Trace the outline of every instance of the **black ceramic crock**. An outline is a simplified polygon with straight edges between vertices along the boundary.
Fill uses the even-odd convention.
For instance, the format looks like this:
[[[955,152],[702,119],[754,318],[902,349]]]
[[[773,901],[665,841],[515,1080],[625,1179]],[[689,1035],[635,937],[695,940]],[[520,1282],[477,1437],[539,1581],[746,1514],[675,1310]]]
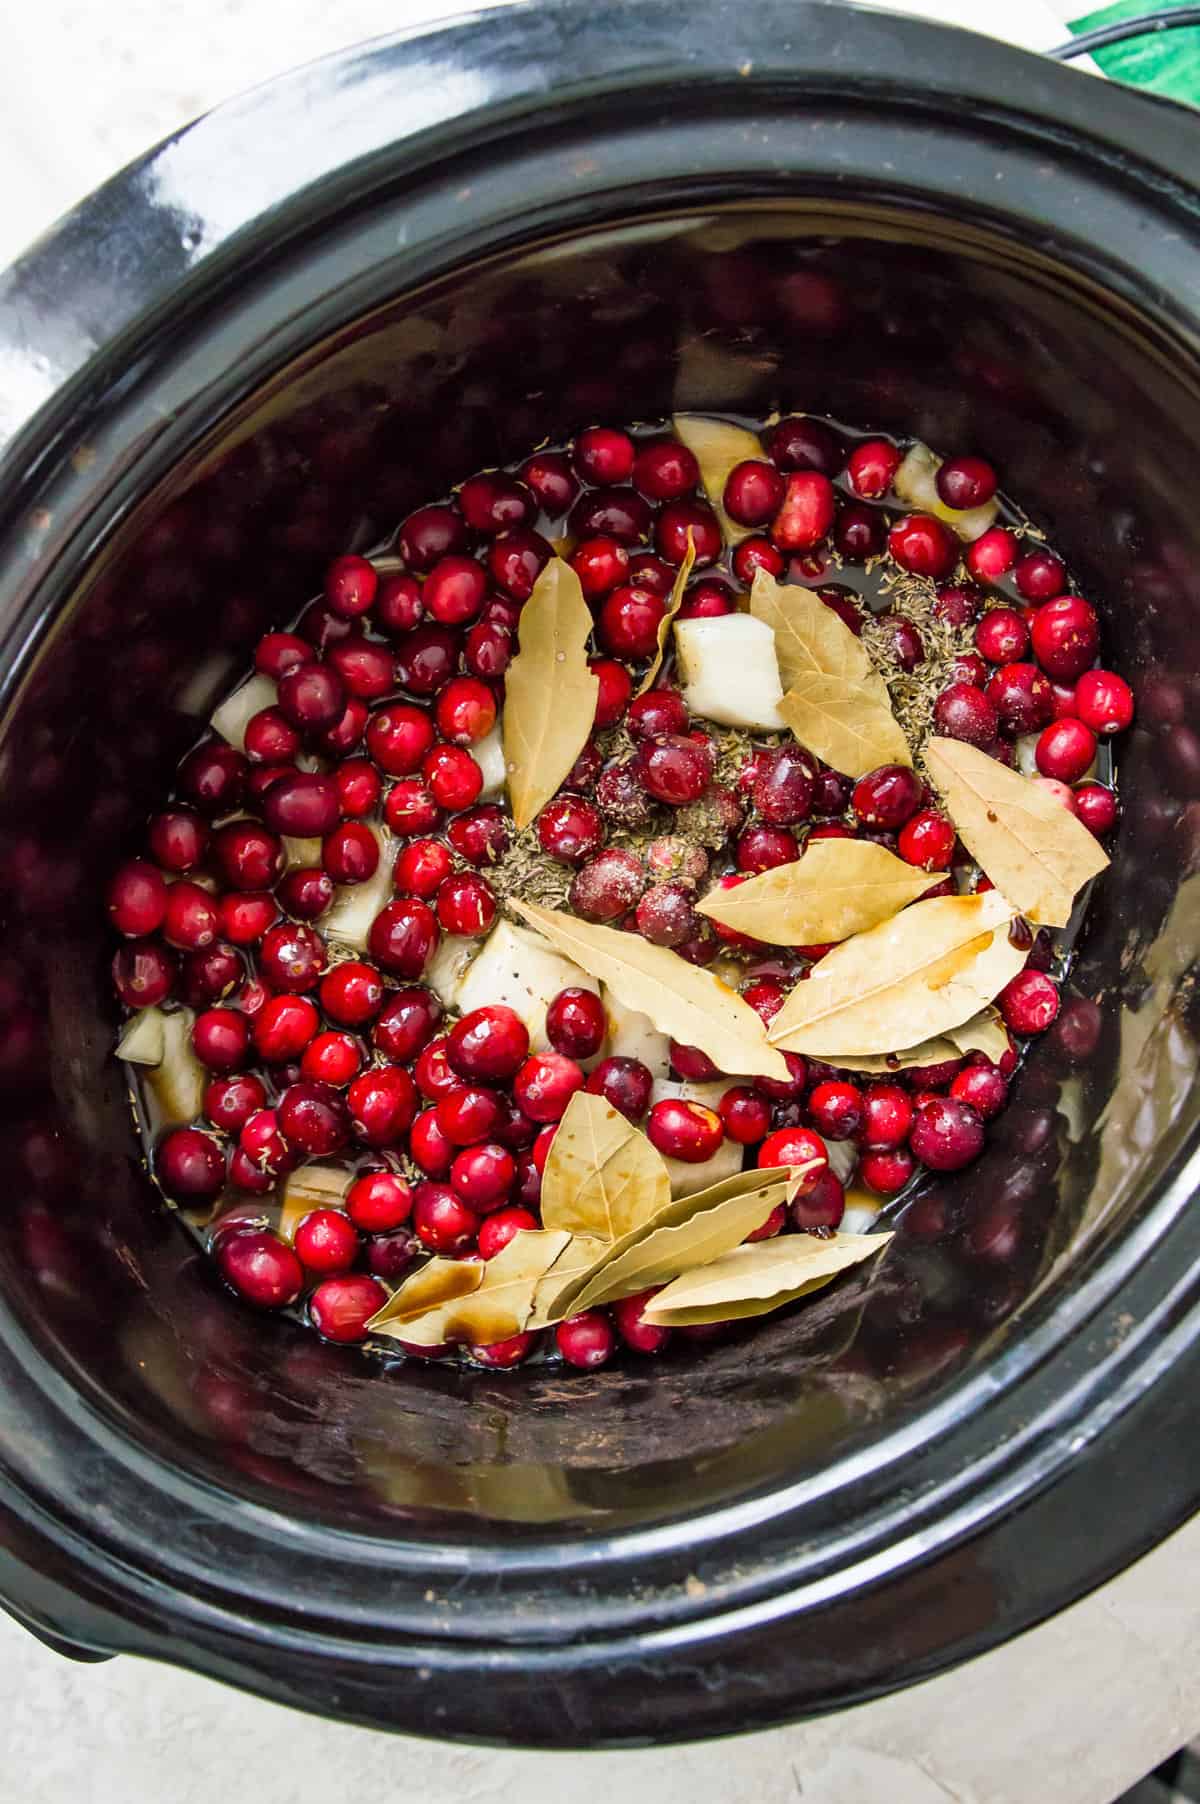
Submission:
[[[1200,122],[1185,112],[966,34],[813,0],[519,6],[342,54],[229,104],[161,146],[76,209],[0,281],[0,398],[9,436],[0,466],[0,1148],[0,1595],[41,1636],[83,1657],[127,1650],[179,1662],[302,1707],[386,1727],[558,1747],[694,1737],[777,1722],[900,1687],[1013,1635],[1116,1572],[1186,1517],[1200,1492],[1191,1405],[1200,1374],[1195,1066],[1200,652]],[[591,421],[705,408],[760,413],[780,404],[992,456],[1102,606],[1114,662],[1135,676],[1141,713],[1122,760],[1123,823],[1060,1027],[1041,1042],[983,1161],[909,1210],[885,1269],[723,1346],[589,1375],[377,1367],[227,1297],[147,1188],[113,1059],[107,937],[95,890],[254,637],[312,593],[324,560],[470,473]]]

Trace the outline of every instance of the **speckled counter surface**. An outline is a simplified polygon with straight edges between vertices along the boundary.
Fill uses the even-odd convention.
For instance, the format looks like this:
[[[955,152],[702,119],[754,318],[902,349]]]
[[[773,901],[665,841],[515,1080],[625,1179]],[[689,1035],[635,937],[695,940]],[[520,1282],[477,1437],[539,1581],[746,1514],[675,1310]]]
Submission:
[[[688,1748],[561,1756],[467,1749],[384,1736],[298,1716],[186,1673],[122,1658],[99,1666],[72,1666],[0,1617],[0,1689],[5,1701],[0,1738],[0,1804],[208,1804],[217,1797],[231,1804],[359,1803],[511,1804],[514,1799],[583,1804],[620,1794],[672,1804],[1009,1804],[1106,1804],[1200,1729],[1200,1675],[1194,1655],[1200,1588],[1200,1519],[1107,1588],[1010,1646],[941,1679],[860,1709],[787,1729]],[[0,222],[0,264],[9,260],[53,218],[118,165],[221,97],[346,42],[421,23],[452,10],[447,1],[295,0],[286,10],[258,0],[29,0],[6,15],[0,74],[0,168],[5,176]],[[909,9],[965,22],[1041,49],[1064,35],[1053,8],[1035,0],[913,0]]]

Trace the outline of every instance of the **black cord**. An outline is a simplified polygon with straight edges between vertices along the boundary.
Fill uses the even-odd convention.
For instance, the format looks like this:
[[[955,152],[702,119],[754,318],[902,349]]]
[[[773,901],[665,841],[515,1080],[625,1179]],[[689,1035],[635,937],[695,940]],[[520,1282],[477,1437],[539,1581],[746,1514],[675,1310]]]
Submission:
[[[1045,53],[1052,59],[1066,62],[1101,48],[1139,37],[1188,26],[1200,26],[1200,5],[1186,5],[1153,11],[1091,30]]]

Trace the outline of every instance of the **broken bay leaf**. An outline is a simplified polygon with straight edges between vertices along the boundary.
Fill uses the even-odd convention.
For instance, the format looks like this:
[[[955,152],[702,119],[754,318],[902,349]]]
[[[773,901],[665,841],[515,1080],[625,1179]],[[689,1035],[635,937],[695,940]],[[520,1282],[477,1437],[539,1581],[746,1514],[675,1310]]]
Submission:
[[[541,1279],[568,1244],[569,1236],[564,1231],[520,1230],[491,1260],[473,1267],[479,1275],[472,1287],[447,1296],[453,1285],[442,1271],[434,1284],[427,1279],[432,1264],[465,1266],[474,1262],[433,1260],[405,1284],[367,1326],[370,1330],[420,1346],[436,1346],[448,1341],[480,1346],[502,1341],[522,1332],[532,1311],[535,1292]],[[414,1311],[414,1289],[419,1299],[432,1289],[436,1300]]]
[[[977,895],[944,897],[916,902],[889,921],[846,940],[813,966],[808,980],[797,983],[768,1028],[772,1044],[837,1063],[842,1055],[886,1053],[920,1035],[930,1038],[972,1019],[1025,964],[1025,948],[1014,945],[1006,930],[1016,911],[998,890]]]
[[[603,1098],[580,1090],[571,1098],[554,1135],[542,1176],[541,1215],[546,1227],[597,1237],[609,1243],[646,1222],[670,1201],[670,1178],[662,1158],[645,1134]]]
[[[534,1331],[552,1325],[572,1311],[556,1308],[558,1296],[566,1293],[573,1280],[583,1281],[590,1270],[597,1268],[611,1249],[611,1244],[597,1237],[585,1235],[571,1235],[567,1244],[539,1283],[535,1291],[532,1310],[526,1328]]]
[[[709,1265],[681,1275],[647,1303],[643,1312],[646,1321],[663,1326],[683,1326],[758,1316],[781,1307],[829,1283],[839,1272],[880,1252],[892,1235],[834,1235],[828,1238],[805,1234],[791,1234],[737,1248]]]
[[[714,889],[697,904],[698,912],[754,939],[780,945],[815,945],[838,941],[883,922],[942,880],[942,873],[925,873],[873,842],[848,839],[813,840],[799,859],[770,869],[730,889]]]
[[[557,556],[546,564],[522,610],[518,627],[518,651],[506,673],[502,733],[509,794],[516,827],[524,829],[559,788],[591,732],[600,682],[588,666],[587,643],[593,624],[577,574]]]
[[[1038,924],[1063,927],[1070,920],[1075,896],[1084,884],[1107,867],[1109,860],[1087,828],[1038,783],[1004,767],[979,749],[956,740],[934,736],[925,747],[925,762],[961,840],[994,884],[1008,896],[1019,911]]]
[[[889,705],[871,686],[817,673],[798,675],[778,706],[781,714],[797,740],[840,773],[857,779],[885,764],[911,766],[912,758],[908,742]]]
[[[758,529],[738,524],[725,512],[723,497],[728,477],[737,464],[749,460],[766,462],[764,448],[756,435],[725,420],[691,414],[675,414],[672,424],[675,435],[695,456],[700,468],[701,485],[718,518],[726,545],[736,545]]]
[[[633,934],[583,921],[569,914],[512,899],[512,906],[561,951],[608,987],[620,1002],[647,1015],[659,1031],[687,1045],[700,1047],[721,1071],[732,1074],[787,1078],[786,1062],[767,1042],[765,1026],[752,1008],[726,984],[705,969],[691,965],[669,949],[652,945]]]
[[[750,613],[770,626],[775,635],[776,654],[782,683],[787,690],[802,676],[829,676],[867,688],[884,706],[889,706],[887,687],[872,663],[866,648],[835,611],[813,591],[800,585],[779,584],[769,572],[759,569],[754,576],[750,597]]]
[[[652,686],[662,666],[668,635],[682,602],[687,581],[694,566],[696,555],[693,531],[689,526],[686,536],[686,553],[675,579],[665,612],[657,627],[657,648],[648,670],[637,690],[637,695],[643,694]]]

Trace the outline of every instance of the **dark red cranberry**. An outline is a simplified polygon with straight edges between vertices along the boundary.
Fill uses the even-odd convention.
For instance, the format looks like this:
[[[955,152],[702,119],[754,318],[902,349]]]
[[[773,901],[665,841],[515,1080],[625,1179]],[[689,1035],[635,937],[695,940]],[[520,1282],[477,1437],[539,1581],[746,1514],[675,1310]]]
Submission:
[[[368,938],[369,954],[383,969],[396,976],[409,980],[419,978],[438,944],[439,934],[436,918],[426,903],[416,898],[397,898],[385,905],[373,922]]]
[[[180,950],[191,951],[201,950],[213,944],[217,937],[218,917],[216,906],[206,890],[187,879],[180,879],[167,888],[162,923],[163,936],[170,945]]]
[[[365,1274],[348,1274],[325,1278],[314,1290],[309,1300],[309,1315],[314,1327],[323,1338],[341,1344],[358,1343],[366,1338],[370,1320],[388,1301],[388,1291],[376,1277]]]
[[[542,512],[555,519],[568,511],[579,492],[579,484],[571,471],[568,459],[564,454],[550,451],[539,451],[527,460],[519,472],[521,479],[530,491]]]
[[[375,1234],[367,1243],[365,1256],[369,1271],[375,1276],[393,1283],[408,1275],[423,1250],[416,1236],[406,1230]]]
[[[340,1149],[349,1140],[350,1122],[345,1100],[327,1084],[303,1080],[289,1086],[280,1098],[277,1108],[279,1130],[290,1145],[311,1157],[325,1156]]]
[[[833,815],[842,813],[849,806],[853,787],[850,779],[832,770],[820,770],[812,781],[811,812],[818,815]]]
[[[327,663],[336,673],[352,703],[356,700],[369,701],[378,700],[396,687],[395,659],[391,649],[381,644],[355,635],[329,649]],[[348,751],[360,738],[364,711],[347,704],[347,710],[331,728],[327,729],[324,742],[334,751]]]
[[[261,807],[264,821],[271,830],[282,835],[302,838],[323,836],[332,830],[340,817],[340,800],[337,786],[332,777],[317,773],[299,772],[292,776],[283,777],[273,784],[262,799]]]
[[[698,801],[704,795],[712,776],[712,762],[707,750],[691,739],[680,735],[660,735],[640,742],[634,761],[637,776],[647,793],[658,801],[678,807]]]
[[[455,873],[444,881],[438,890],[436,906],[439,925],[446,933],[461,937],[474,937],[488,933],[495,922],[497,912],[496,897],[489,884],[476,873]]]
[[[930,516],[911,514],[905,516],[893,525],[888,536],[888,547],[893,558],[903,569],[913,574],[930,578],[936,581],[945,578],[953,568],[958,556],[957,543],[952,533],[938,520]]]
[[[651,944],[669,947],[682,944],[699,932],[701,923],[695,909],[692,891],[680,881],[657,884],[646,890],[637,904],[635,919],[639,934]]]
[[[836,475],[845,463],[845,448],[839,435],[826,422],[807,416],[797,415],[784,418],[769,431],[766,441],[768,454],[781,471],[817,471],[829,478]]]
[[[384,632],[394,637],[411,632],[425,617],[420,585],[414,577],[402,574],[390,574],[383,579],[380,585],[375,606],[375,621]]]
[[[1074,808],[1078,817],[1093,834],[1099,837],[1111,831],[1116,822],[1117,812],[1116,798],[1112,791],[1099,783],[1085,783],[1074,791]]]
[[[622,584],[605,598],[598,615],[598,634],[607,651],[615,658],[631,661],[639,661],[652,657],[657,649],[657,632],[666,610],[664,599],[648,590]]]
[[[790,1214],[793,1226],[799,1231],[811,1233],[818,1229],[837,1228],[843,1218],[845,1207],[845,1195],[842,1183],[833,1172],[826,1169],[813,1175],[795,1197],[790,1206]]]
[[[592,789],[603,764],[603,756],[595,742],[590,740],[582,748],[574,764],[563,780],[562,788],[573,793],[582,794]]]
[[[511,840],[508,819],[503,810],[495,804],[484,804],[459,815],[448,824],[447,836],[452,847],[463,858],[478,867],[496,864],[508,849]]]
[[[223,1074],[233,1071],[245,1062],[249,1050],[250,1034],[249,1023],[241,1011],[225,1008],[208,1008],[198,1015],[193,1023],[192,1042],[197,1058],[210,1070]]]
[[[773,577],[778,578],[784,574],[786,559],[766,535],[754,535],[744,539],[733,551],[731,562],[734,576],[744,588],[749,589],[758,571],[763,570]]]
[[[311,647],[308,641],[295,634],[279,632],[265,634],[259,641],[255,655],[255,666],[259,672],[277,681],[288,671],[311,660]]]
[[[345,707],[346,695],[345,687],[336,672],[327,664],[313,662],[290,669],[279,681],[277,689],[279,710],[293,726],[306,733],[314,734],[326,731],[339,721]]]
[[[863,1094],[854,1084],[839,1079],[816,1084],[809,1097],[808,1106],[812,1122],[826,1140],[847,1140],[857,1137],[865,1124],[866,1115]]]
[[[977,618],[983,603],[982,593],[971,587],[942,585],[937,591],[934,606],[935,617],[954,628],[964,627]]]
[[[442,1132],[437,1122],[435,1108],[429,1108],[416,1117],[409,1132],[409,1153],[419,1169],[432,1178],[442,1178],[448,1175],[456,1150]]]
[[[648,551],[635,552],[629,559],[628,580],[633,586],[647,589],[664,598],[671,594],[677,574],[675,569],[655,553]]]
[[[576,473],[587,483],[597,486],[627,483],[633,472],[635,457],[635,445],[626,433],[610,428],[598,426],[586,429],[579,434],[575,442],[572,459]]]
[[[858,818],[866,825],[890,831],[897,831],[913,816],[922,799],[922,784],[911,767],[893,764],[880,767],[860,779],[853,790],[853,806]]]
[[[955,1099],[936,1096],[918,1106],[910,1136],[910,1145],[914,1156],[935,1171],[953,1171],[963,1168],[977,1158],[984,1145],[984,1130],[979,1115],[969,1105]]]
[[[799,845],[794,835],[786,828],[759,825],[750,827],[738,837],[735,853],[739,871],[752,874],[757,874],[794,861],[799,857]],[[729,938],[729,943],[737,944],[745,936],[729,937],[736,931],[727,929],[722,937]]]
[[[923,809],[911,817],[900,831],[897,848],[900,856],[908,863],[930,872],[950,870],[957,838],[953,826],[946,818],[933,809]]]
[[[322,862],[330,877],[338,884],[358,884],[366,881],[374,874],[379,862],[379,844],[372,830],[360,821],[344,822],[325,838],[322,848]]]
[[[245,755],[253,764],[286,765],[294,760],[302,745],[302,735],[278,707],[267,707],[255,714],[247,723],[244,736]]]
[[[627,547],[649,538],[652,515],[650,507],[643,497],[631,488],[616,487],[598,489],[582,495],[572,509],[569,519],[570,532],[579,540],[600,536],[611,537]]]
[[[986,695],[995,712],[1001,727],[1009,733],[1022,734],[1037,731],[1051,720],[1054,708],[1050,683],[1041,670],[1033,663],[1019,662],[1005,665],[993,675],[987,686]]]
[[[287,873],[277,887],[276,898],[285,913],[301,921],[315,921],[326,911],[333,899],[335,886],[332,878],[322,867],[296,867]]]
[[[723,498],[725,510],[733,520],[745,527],[764,528],[776,517],[783,503],[786,485],[778,469],[770,462],[747,460],[734,467],[726,481]]]
[[[204,1112],[214,1125],[226,1133],[236,1136],[251,1116],[266,1106],[267,1098],[266,1089],[259,1078],[248,1072],[235,1075],[216,1078],[206,1086],[204,1097]]]
[[[162,925],[167,915],[168,887],[160,871],[147,860],[133,859],[120,866],[110,881],[108,889],[108,911],[110,920],[118,932],[130,938],[139,938],[151,935]]]
[[[182,874],[192,869],[203,858],[209,836],[208,829],[197,813],[187,808],[171,808],[156,814],[151,820],[148,831],[148,845],[152,856],[160,867],[175,874]]]
[[[517,648],[511,630],[494,622],[479,621],[469,629],[464,643],[463,660],[466,669],[473,676],[484,681],[492,682],[503,676]]]
[[[1007,1102],[1008,1084],[995,1067],[980,1064],[967,1066],[953,1081],[950,1091],[950,1099],[967,1104],[985,1121],[999,1114]]]
[[[275,882],[284,865],[284,851],[280,838],[256,821],[243,820],[229,823],[213,835],[211,851],[216,866],[227,884],[237,890],[250,892],[268,890]]]
[[[184,1127],[171,1131],[159,1142],[155,1157],[156,1176],[167,1195],[179,1201],[193,1202],[212,1198],[220,1192],[225,1180],[225,1162],[221,1149],[211,1136],[197,1129]]]
[[[321,601],[314,601],[305,610],[297,623],[298,631],[321,656],[334,644],[350,636],[354,630],[353,623],[336,615]]]
[[[423,1245],[432,1252],[451,1256],[463,1254],[471,1249],[480,1227],[479,1217],[464,1204],[453,1189],[446,1185],[426,1181],[418,1184],[414,1192],[412,1224]]]
[[[364,1173],[351,1186],[346,1198],[346,1213],[357,1228],[368,1234],[384,1233],[402,1226],[412,1213],[413,1187],[400,1175],[387,1170]]]
[[[632,680],[626,666],[612,659],[601,658],[589,660],[589,667],[599,682],[593,725],[595,729],[603,729],[615,725],[623,717],[632,693]]]
[[[961,511],[984,505],[995,494],[997,483],[995,471],[989,463],[977,456],[962,456],[945,461],[937,471],[935,481],[939,498],[946,507]]]
[[[1027,969],[1011,980],[997,999],[1005,1023],[1013,1033],[1024,1036],[1044,1033],[1053,1023],[1059,1012],[1060,1000],[1057,986],[1050,977],[1039,971]]]
[[[458,494],[458,504],[469,527],[482,534],[490,535],[509,529],[527,525],[534,516],[534,499],[527,487],[503,471],[490,471],[472,477],[463,484]]]
[[[608,1318],[598,1310],[591,1310],[568,1318],[556,1326],[555,1333],[556,1345],[566,1364],[578,1369],[592,1370],[603,1366],[611,1359],[616,1347],[616,1336]]]
[[[649,1108],[653,1081],[652,1073],[641,1061],[626,1057],[614,1056],[604,1059],[589,1075],[584,1086],[589,1093],[601,1096],[613,1107],[632,1121],[638,1122]]]
[[[762,755],[758,761],[752,791],[753,804],[765,821],[777,825],[792,825],[807,818],[811,809],[816,766],[809,754],[801,747],[785,745]]]
[[[368,708],[365,700],[359,695],[351,694],[339,721],[334,727],[318,737],[317,744],[320,750],[333,757],[340,758],[356,748],[361,742],[368,720]],[[395,686],[390,680],[385,683],[376,682],[372,692],[378,695]]]
[[[599,812],[589,803],[577,797],[569,796],[551,802],[543,809],[537,819],[538,838],[543,851],[563,864],[579,864],[596,852],[603,842],[604,826]]]
[[[368,1069],[352,1082],[347,1093],[347,1103],[355,1134],[369,1146],[379,1148],[393,1145],[401,1139],[411,1126],[417,1113],[416,1087],[408,1072],[395,1064]]]
[[[446,1057],[452,1069],[459,1077],[478,1083],[509,1083],[528,1057],[529,1035],[524,1023],[514,1010],[502,1004],[490,1004],[469,1012],[452,1028],[446,1043]]]
[[[456,671],[460,649],[459,636],[449,628],[436,624],[425,624],[415,629],[398,643],[395,660],[395,671],[399,685],[413,694],[423,696],[435,696],[450,680]]]
[[[443,812],[422,778],[410,777],[396,782],[386,797],[384,811],[387,824],[401,837],[430,833],[442,823]]]
[[[676,617],[680,620],[723,617],[736,612],[736,598],[734,592],[722,580],[715,578],[705,578],[687,588]]]
[[[717,1106],[726,1137],[741,1145],[750,1145],[764,1138],[770,1129],[771,1113],[769,1103],[748,1086],[734,1086],[725,1092]]]
[[[485,1214],[499,1207],[508,1200],[516,1180],[516,1164],[511,1152],[497,1142],[482,1141],[465,1148],[455,1156],[450,1173],[451,1184],[465,1203],[478,1214]]]
[[[275,1234],[265,1230],[249,1230],[227,1233],[221,1236],[215,1248],[215,1258],[222,1275],[244,1300],[260,1308],[282,1308],[294,1302],[302,1290],[304,1281],[303,1267],[295,1253]]]
[[[618,1333],[625,1346],[643,1355],[655,1355],[662,1351],[671,1339],[670,1328],[656,1326],[644,1320],[643,1312],[648,1302],[658,1293],[655,1288],[617,1301],[612,1306],[612,1316]]]
[[[595,856],[579,870],[572,881],[569,898],[571,908],[585,919],[595,922],[613,921],[636,904],[646,886],[646,873],[635,854],[623,849],[609,848]]]
[[[267,999],[254,1021],[253,1036],[256,1049],[267,1063],[281,1064],[297,1057],[313,1038],[319,1028],[319,1016],[313,1003],[305,996],[277,995]]]
[[[273,1109],[264,1109],[259,1111],[246,1122],[239,1135],[239,1150],[252,1164],[256,1171],[272,1179],[294,1168],[297,1156],[284,1139],[280,1130],[277,1111]]]
[[[202,814],[211,816],[225,814],[237,806],[243,792],[247,767],[245,758],[232,746],[222,742],[211,741],[196,748],[182,761],[177,774],[177,784],[181,794]]]
[[[1125,730],[1132,724],[1134,710],[1133,694],[1129,686],[1121,677],[1110,671],[1102,669],[1090,669],[1083,672],[1076,685],[1075,700],[1079,718],[1092,732],[1106,737]]]
[[[513,1095],[523,1113],[535,1122],[545,1123],[559,1121],[574,1093],[584,1086],[584,1074],[576,1061],[560,1053],[533,1054],[521,1067],[513,1081]]]
[[[982,581],[995,582],[1013,568],[1019,551],[1019,543],[1015,535],[1006,528],[995,526],[985,532],[970,545],[966,554],[967,566],[973,576]]]
[[[639,445],[632,469],[632,482],[639,493],[652,502],[665,502],[679,500],[692,493],[698,485],[700,478],[699,466],[693,452],[674,439],[664,438]]]
[[[715,1154],[725,1136],[721,1118],[717,1112],[697,1102],[674,1098],[667,1098],[654,1104],[650,1111],[645,1130],[652,1144],[665,1156],[691,1163],[704,1163]]]
[[[980,747],[989,746],[995,739],[999,724],[996,710],[982,690],[970,684],[958,682],[950,685],[937,697],[934,708],[934,722],[937,733]]]
[[[375,1020],[372,1030],[372,1041],[375,1047],[390,1060],[405,1064],[411,1063],[437,1031],[442,1015],[442,1004],[434,992],[422,986],[409,986],[393,992]]]
[[[863,563],[883,552],[886,541],[886,519],[881,511],[861,506],[843,506],[838,512],[834,527],[834,544],[840,555],[850,562]]]
[[[442,557],[466,551],[468,547],[467,528],[461,514],[452,506],[434,505],[424,507],[409,515],[401,527],[398,537],[398,550],[406,565],[417,574],[423,574],[434,566]]]
[[[553,554],[551,545],[538,533],[528,528],[515,528],[502,534],[493,541],[488,554],[488,568],[497,587],[505,594],[520,602],[527,600],[541,572]]]
[[[653,688],[639,696],[630,704],[626,723],[630,735],[636,739],[654,738],[666,735],[683,735],[688,730],[689,718],[687,707],[678,691],[666,688]]]
[[[561,990],[551,1001],[546,1014],[546,1033],[555,1051],[575,1060],[591,1057],[601,1048],[607,1029],[605,1011],[598,995],[589,990],[573,986]]]
[[[368,612],[374,601],[378,585],[378,575],[368,559],[351,554],[335,559],[326,570],[324,589],[326,602],[331,611],[340,617],[350,619],[356,618]]]
[[[847,480],[853,492],[863,498],[876,499],[888,494],[903,456],[896,446],[883,439],[872,439],[858,442],[850,453],[847,464]]]
[[[264,979],[274,990],[300,994],[314,988],[327,964],[326,946],[322,938],[310,925],[284,922],[269,929],[263,940],[260,955],[260,969]]]
[[[1066,580],[1065,567],[1059,558],[1046,550],[1038,550],[1028,554],[1017,563],[1013,572],[1015,585],[1023,598],[1031,603],[1052,599],[1063,592]]]
[[[1023,617],[1012,608],[1000,607],[987,611],[975,629],[975,643],[980,654],[990,662],[997,665],[1006,665],[1024,658],[1029,646],[1029,631]]]
[[[773,1101],[784,1102],[800,1097],[808,1085],[809,1079],[808,1062],[800,1055],[789,1051],[783,1054],[789,1075],[785,1078],[758,1078],[755,1083],[756,1090]]]
[[[701,569],[710,565],[721,555],[723,544],[720,525],[713,510],[706,502],[681,500],[668,503],[662,508],[655,526],[655,546],[660,556],[674,567],[682,564],[687,555],[689,540],[695,551],[694,566]]]

